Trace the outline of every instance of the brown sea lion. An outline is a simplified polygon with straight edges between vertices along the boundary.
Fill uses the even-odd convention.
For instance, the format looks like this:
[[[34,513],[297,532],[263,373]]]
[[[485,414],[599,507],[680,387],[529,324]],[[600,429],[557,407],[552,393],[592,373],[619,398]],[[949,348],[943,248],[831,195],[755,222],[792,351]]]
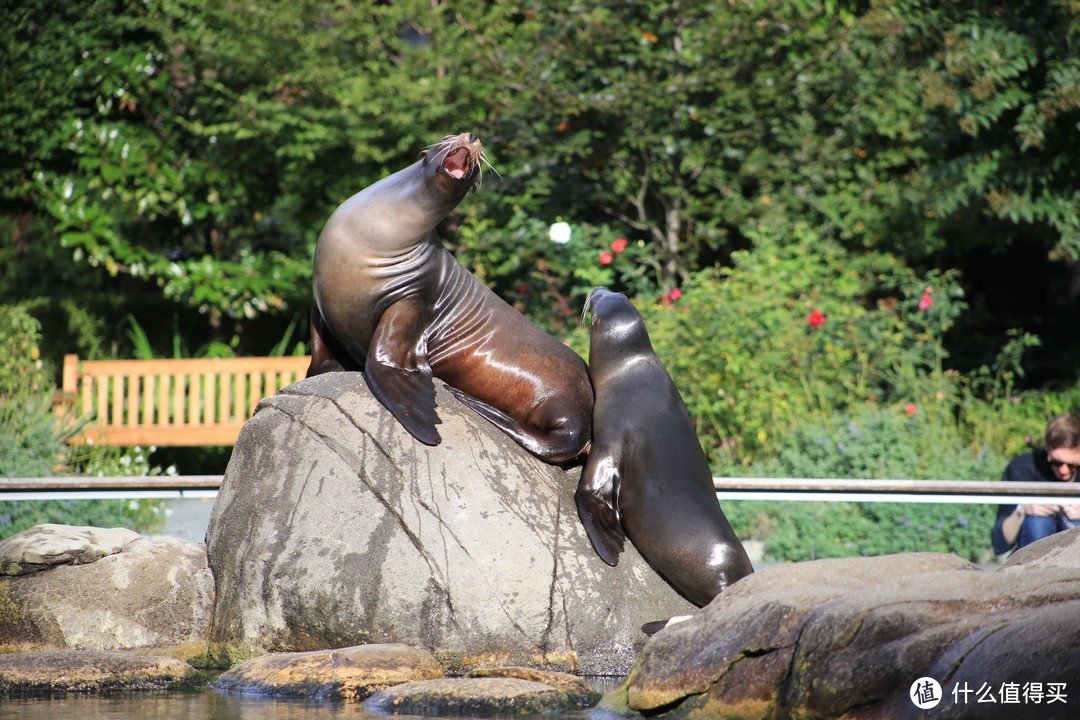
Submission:
[[[689,601],[703,607],[730,584],[753,572],[752,564],[717,502],[710,468],[699,443],[682,397],[654,352],[642,317],[624,295],[596,287],[587,298],[585,313],[591,311],[590,366],[594,387],[593,444],[575,495],[580,518],[596,552],[606,563],[615,566],[627,537],[653,568]]]
[[[374,395],[418,441],[433,446],[440,442],[432,376],[442,379],[460,400],[511,436],[528,451],[552,463],[571,461],[587,449],[591,438],[592,391],[585,362],[572,350],[536,326],[483,285],[442,246],[435,228],[479,181],[483,159],[481,140],[469,133],[447,137],[424,152],[420,161],[367,187],[341,204],[328,220],[319,237],[314,260],[314,303],[312,311],[312,358],[308,376],[331,370],[361,369]]]

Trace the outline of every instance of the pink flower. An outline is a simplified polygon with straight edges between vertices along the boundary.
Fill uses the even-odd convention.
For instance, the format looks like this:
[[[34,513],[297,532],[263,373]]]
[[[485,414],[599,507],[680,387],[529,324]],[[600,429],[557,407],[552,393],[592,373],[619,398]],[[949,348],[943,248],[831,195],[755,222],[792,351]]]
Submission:
[[[917,411],[917,407],[913,402],[909,402],[904,408],[903,410],[906,415],[910,416],[914,415]]]
[[[807,323],[810,327],[815,328],[819,327],[825,323],[826,319],[825,315],[820,310],[813,310],[807,318]]]
[[[614,259],[614,255],[610,252],[606,251],[602,251],[599,255],[599,263],[602,265],[608,265],[612,263]]]
[[[680,288],[675,288],[661,296],[660,302],[665,305],[670,305],[682,297],[682,292]]]
[[[931,296],[932,291],[932,287],[926,287],[919,302],[918,307],[920,311],[925,311],[932,307],[935,303]]]
[[[628,241],[622,238],[618,238],[612,242],[611,247],[613,251],[617,254],[621,253],[628,245]]]

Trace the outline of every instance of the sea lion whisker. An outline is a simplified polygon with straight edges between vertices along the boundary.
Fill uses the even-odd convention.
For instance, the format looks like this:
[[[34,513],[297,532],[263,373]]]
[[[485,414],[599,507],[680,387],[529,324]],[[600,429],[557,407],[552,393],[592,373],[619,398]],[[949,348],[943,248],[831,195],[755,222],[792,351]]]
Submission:
[[[590,310],[594,294],[598,290],[600,286],[596,286],[588,294],[584,303],[582,312],[579,321],[579,327],[583,327],[585,324],[585,320]]]
[[[484,165],[486,165],[495,175],[501,179],[501,175],[493,165],[488,159],[483,148],[480,149],[479,156],[479,162],[481,169],[481,174]]]
[[[447,141],[439,145],[437,149],[437,159],[440,164],[444,164],[449,156],[454,152],[455,148],[451,142]]]
[[[439,141],[426,147],[422,153],[425,156],[432,152],[435,152],[435,158],[441,163],[452,149],[456,136],[447,135]]]
[[[488,160],[482,147],[474,158],[470,153],[470,161],[474,164],[478,171],[477,179],[473,186],[474,190],[481,187],[483,180],[484,164],[501,179],[501,176],[498,172]]]

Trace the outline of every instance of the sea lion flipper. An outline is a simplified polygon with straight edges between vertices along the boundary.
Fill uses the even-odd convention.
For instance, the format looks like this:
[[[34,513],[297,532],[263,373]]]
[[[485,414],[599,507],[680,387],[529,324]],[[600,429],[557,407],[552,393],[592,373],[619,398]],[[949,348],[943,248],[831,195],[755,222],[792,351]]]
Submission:
[[[575,495],[579,517],[594,549],[603,562],[616,567],[625,542],[625,532],[622,527],[617,506],[619,476],[618,467],[609,454],[592,454],[583,469]]]
[[[533,438],[524,432],[521,424],[506,413],[464,391],[448,385],[447,390],[457,399],[490,422],[498,428],[512,437],[520,444],[528,449],[533,450],[534,443]]]
[[[509,436],[525,449],[548,462],[558,462],[579,457],[582,451],[582,434],[588,434],[588,425],[582,430],[580,425],[570,422],[551,427],[535,427],[527,424],[498,408],[477,398],[469,393],[448,385],[447,390],[468,407]]]
[[[419,343],[408,336],[411,329],[421,327],[412,320],[416,317],[416,308],[406,301],[400,301],[384,312],[374,333],[364,369],[365,378],[372,393],[417,440],[433,447],[442,441],[435,427],[440,421],[435,408],[435,391],[430,365],[414,351]]]
[[[610,566],[616,566],[624,547],[625,535],[618,521],[617,515],[609,505],[593,495],[576,493],[575,498],[580,519],[594,549],[599,557]]]

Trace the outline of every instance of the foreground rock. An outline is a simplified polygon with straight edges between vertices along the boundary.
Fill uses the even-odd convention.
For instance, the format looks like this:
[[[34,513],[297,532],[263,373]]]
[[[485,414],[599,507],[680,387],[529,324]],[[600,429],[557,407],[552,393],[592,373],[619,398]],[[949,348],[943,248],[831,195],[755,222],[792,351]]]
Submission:
[[[38,565],[46,569],[0,579],[0,644],[12,648],[70,648],[90,650],[162,649],[198,643],[206,643],[213,601],[213,582],[203,545],[174,539],[147,540],[130,531],[115,531],[42,524],[6,540],[8,567]],[[62,562],[80,564],[58,564],[38,560],[43,556]],[[103,544],[101,539],[111,537],[115,542]]]
[[[1063,703],[1049,701],[1054,688],[1080,693],[1080,541],[1079,529],[1031,545],[996,572],[986,572],[951,555],[906,554],[873,558],[816,561],[765,569],[737,583],[692,619],[659,632],[646,647],[622,686],[602,699],[601,707],[612,714],[749,718],[772,717],[837,718],[848,719],[1074,717],[1076,696]],[[933,678],[942,686],[943,701],[932,711],[918,709],[909,696],[914,682],[923,677]]]
[[[71,526],[48,523],[43,523],[29,528],[0,542],[0,575],[20,575],[50,569],[58,565],[84,565],[123,551],[130,544],[141,537],[138,533],[124,528],[107,528]]]
[[[360,646],[302,653],[275,653],[248,660],[226,672],[213,683],[215,688],[232,692],[342,700],[363,700],[377,691],[402,683],[443,677],[442,668],[431,654],[423,650],[398,644]]]
[[[543,683],[564,692],[568,701],[578,707],[593,707],[600,699],[600,695],[586,682],[581,678],[571,674],[559,672],[547,671],[518,667],[508,666],[506,667],[483,668],[472,671],[469,675],[470,678],[514,678]]]
[[[510,664],[567,669],[590,675],[624,675],[645,639],[639,629],[643,623],[693,611],[629,546],[618,568],[609,568],[594,554],[578,521],[573,496],[580,469],[565,472],[535,459],[440,388],[437,394],[443,443],[434,449],[415,442],[371,395],[358,373],[331,373],[298,382],[263,402],[239,435],[207,533],[209,560],[218,583],[214,640],[261,650],[292,651],[375,643],[402,643],[427,648],[452,670],[487,664]]]
[[[75,650],[25,653],[0,654],[0,694],[61,694],[69,692],[116,692],[138,690],[161,690],[191,685],[198,672],[188,664],[174,658],[143,656],[126,653],[79,651]]]
[[[506,667],[479,671],[466,678],[411,682],[391,687],[376,694],[365,703],[365,709],[376,712],[417,715],[484,716],[529,715],[591,708],[601,696],[579,678],[563,673],[539,671],[527,668]]]

